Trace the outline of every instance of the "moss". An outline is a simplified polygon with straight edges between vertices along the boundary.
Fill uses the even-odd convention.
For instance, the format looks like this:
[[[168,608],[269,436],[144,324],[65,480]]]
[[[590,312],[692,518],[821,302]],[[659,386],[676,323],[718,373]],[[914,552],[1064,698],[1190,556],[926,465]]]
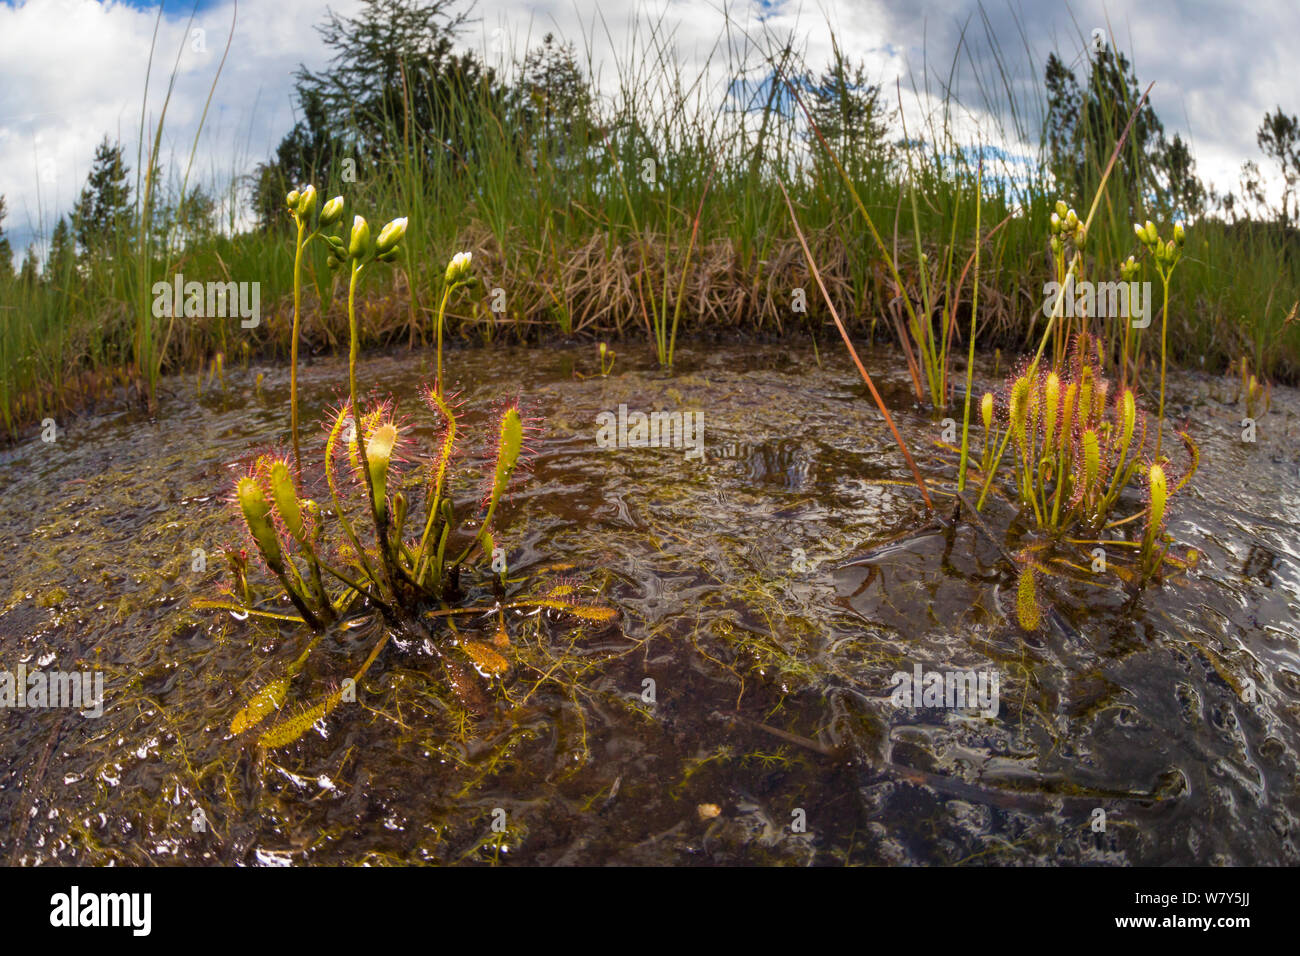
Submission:
[[[69,598],[67,590],[58,586],[38,590],[36,601],[41,608],[55,608],[67,603]]]

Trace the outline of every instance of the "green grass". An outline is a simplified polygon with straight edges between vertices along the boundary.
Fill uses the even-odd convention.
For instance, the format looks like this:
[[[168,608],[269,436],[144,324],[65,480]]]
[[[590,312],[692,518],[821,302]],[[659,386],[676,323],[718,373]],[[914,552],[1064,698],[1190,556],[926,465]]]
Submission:
[[[455,104],[466,133],[465,153],[429,153],[399,115],[386,118],[409,147],[361,164],[355,182],[316,182],[321,196],[346,195],[345,223],[356,209],[402,210],[410,216],[406,254],[371,277],[361,334],[363,346],[428,344],[445,261],[457,250],[472,249],[482,286],[449,313],[449,332],[485,342],[504,335],[530,340],[569,335],[640,340],[667,367],[678,335],[705,329],[799,336],[833,334],[829,314],[811,282],[777,182],[784,180],[837,309],[854,335],[896,339],[909,317],[891,318],[894,281],[852,198],[768,76],[793,72],[783,43],[765,37],[748,46],[735,24],[718,41],[709,74],[684,71],[661,24],[649,23],[618,61],[616,90],[599,101],[599,123],[578,123],[560,140],[488,114],[478,92],[466,92]],[[74,272],[30,286],[16,279],[0,282],[0,421],[11,434],[46,416],[65,414],[96,393],[129,381],[151,400],[160,373],[192,372],[217,354],[289,357],[294,260],[288,213],[280,230],[222,235],[169,256],[141,244],[137,234],[120,236],[109,254],[80,262]],[[1040,108],[1013,99],[1010,77],[975,77],[979,95],[1009,117],[1007,130],[985,130],[983,182],[977,187],[978,151],[959,145],[949,118],[967,108],[953,96],[926,117],[904,91],[903,115],[917,148],[875,154],[850,169],[855,190],[894,256],[925,341],[936,337],[934,353],[917,355],[918,392],[950,394],[954,377],[940,359],[951,348],[964,356],[969,335],[971,280],[958,281],[973,251],[977,213],[984,233],[1002,223],[981,250],[979,320],[980,348],[1032,349],[1043,327],[1042,282],[1051,272],[1047,224],[1058,197],[1042,161],[1014,167],[990,150],[1038,133]],[[1262,378],[1300,381],[1300,330],[1287,320],[1300,296],[1295,239],[1265,224],[1192,223],[1170,306],[1170,361],[1222,372],[1245,355]],[[261,281],[263,323],[250,331],[229,319],[188,319],[157,326],[146,313],[148,285],[179,272],[199,281]],[[1119,180],[1110,183],[1089,233],[1090,278],[1114,280],[1113,266],[1138,250],[1131,221],[1152,218],[1167,232],[1168,218],[1132,203]],[[345,291],[326,267],[324,245],[313,242],[304,255],[303,334],[308,347],[338,349],[348,340]],[[1143,342],[1145,389],[1160,339],[1148,329]],[[795,287],[805,289],[808,314],[791,311]],[[727,94],[753,88],[752,103]],[[1147,263],[1142,278],[1160,284]],[[1042,64],[1025,64],[1037,79]]]

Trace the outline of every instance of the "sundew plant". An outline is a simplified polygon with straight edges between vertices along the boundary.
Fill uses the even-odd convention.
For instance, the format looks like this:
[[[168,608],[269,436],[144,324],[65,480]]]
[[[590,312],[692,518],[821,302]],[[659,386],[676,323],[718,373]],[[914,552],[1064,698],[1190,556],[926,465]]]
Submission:
[[[1086,219],[1059,199],[1050,215],[1048,245],[1054,280],[1037,349],[999,392],[986,391],[978,401],[979,426],[972,419],[981,250],[1005,223],[981,231],[982,163],[977,171],[974,248],[957,284],[970,277],[971,293],[966,384],[959,446],[938,442],[957,457],[956,482],[942,493],[955,497],[983,533],[993,536],[979,515],[994,490],[1019,510],[1019,518],[1045,536],[1007,557],[1019,576],[1017,617],[1024,630],[1035,630],[1044,619],[1037,605],[1037,576],[1081,571],[1080,549],[1086,548],[1126,586],[1134,590],[1160,575],[1165,563],[1184,569],[1199,558],[1195,548],[1176,558],[1165,530],[1167,502],[1192,479],[1200,454],[1188,431],[1179,432],[1187,457],[1170,486],[1171,459],[1163,454],[1170,286],[1186,241],[1185,225],[1175,222],[1170,238],[1162,240],[1153,221],[1133,225],[1133,233],[1152,259],[1162,289],[1157,410],[1150,437],[1136,389],[1140,372],[1129,314],[1096,317],[1097,299],[1071,297],[1076,282],[1086,285],[1097,259],[1087,256],[1089,229],[1131,125],[1146,99],[1142,96],[1114,148]],[[904,349],[919,398],[927,393],[937,414],[948,410],[949,352],[956,339],[955,308],[950,314],[932,307],[927,286],[928,259],[916,234],[921,303],[914,308],[893,253],[883,240],[852,181],[805,105],[804,114],[853,201],[898,289],[908,317],[900,341],[911,339],[916,351]],[[852,344],[821,279],[787,194],[787,206],[809,265],[848,348],[908,464],[928,510],[933,511],[932,484],[923,478]],[[1131,254],[1116,268],[1125,303],[1141,267]],[[1145,503],[1129,513],[1117,515],[1130,488],[1145,486]],[[1103,324],[1108,318],[1123,326],[1118,353],[1104,348],[1117,335]],[[1115,389],[1105,372],[1117,366],[1121,384]],[[982,443],[976,455],[971,433],[982,426]],[[1094,574],[1082,577],[1092,585],[1109,579]],[[1108,549],[1128,555],[1107,561]],[[804,106],[797,89],[790,84],[791,97]],[[967,498],[968,481],[979,493]]]
[[[315,188],[290,191],[285,201],[297,227],[296,261],[300,269],[304,242],[318,237],[330,247],[329,265],[347,276],[350,338],[347,397],[326,425],[319,471],[329,498],[324,503],[305,497],[298,429],[296,368],[291,368],[290,418],[294,455],[262,453],[235,485],[233,498],[252,547],[228,550],[234,601],[204,599],[199,605],[266,620],[300,622],[323,636],[336,624],[359,615],[379,614],[386,627],[352,681],[359,682],[393,633],[429,636],[455,690],[470,678],[446,659],[429,631],[453,616],[496,614],[504,621],[505,611],[549,609],[586,621],[610,621],[615,611],[581,599],[571,584],[559,584],[539,596],[507,598],[507,570],[493,531],[498,508],[517,472],[526,469],[529,436],[537,430],[515,401],[505,402],[495,416],[476,530],[464,505],[459,513],[451,492],[456,453],[463,439],[458,405],[444,390],[441,326],[452,295],[473,282],[470,254],[458,253],[447,266],[439,309],[436,377],[420,396],[439,426],[438,437],[429,449],[415,449],[393,398],[363,405],[357,377],[358,343],[356,293],[367,267],[395,259],[407,231],[407,218],[393,219],[373,237],[366,219],[356,214],[346,240],[327,231],[342,217],[343,197],[334,197],[317,212]],[[301,671],[319,635],[281,677],[265,686],[234,719],[230,730],[240,734],[253,729],[283,704],[292,676]],[[262,747],[290,744],[338,706],[344,692],[337,689],[320,702],[276,724],[257,739]],[[499,650],[478,642],[460,641],[457,649],[479,672],[500,676],[509,666]],[[490,604],[473,603],[469,578],[477,573],[497,596]],[[268,596],[251,572],[250,563],[263,565],[275,585]],[[289,613],[276,606],[287,600]]]

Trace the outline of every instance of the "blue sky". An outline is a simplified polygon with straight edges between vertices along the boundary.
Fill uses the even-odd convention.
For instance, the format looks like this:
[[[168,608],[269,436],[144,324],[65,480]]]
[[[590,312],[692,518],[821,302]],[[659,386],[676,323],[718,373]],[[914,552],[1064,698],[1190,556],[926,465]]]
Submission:
[[[1013,87],[1029,101],[1038,95],[1043,61],[1051,48],[1076,50],[1094,28],[1108,29],[1135,62],[1141,82],[1157,81],[1153,101],[1169,132],[1177,131],[1192,144],[1201,175],[1222,189],[1237,189],[1237,172],[1244,158],[1262,162],[1254,137],[1264,112],[1280,104],[1289,113],[1300,113],[1300,84],[1295,80],[1294,45],[1300,37],[1300,6],[1292,0],[1262,0],[1247,7],[1235,1],[1038,4],[957,0],[726,0],[731,17],[752,30],[790,31],[814,66],[829,57],[831,28],[843,49],[891,93],[899,76],[909,115],[926,107],[913,88],[942,87],[965,28],[957,91],[969,129],[993,127],[978,83],[995,75],[994,45],[1011,66]],[[4,228],[19,252],[72,206],[88,170],[95,145],[105,134],[124,142],[133,169],[145,70],[158,4],[126,0],[0,0],[0,188],[10,212]],[[267,157],[292,122],[292,73],[301,61],[318,68],[326,58],[314,28],[329,7],[345,15],[358,9],[356,0],[242,0],[230,54],[214,97],[196,161],[195,176],[224,184]],[[700,68],[724,26],[721,0],[601,0],[598,19],[596,0],[479,0],[465,45],[502,59],[551,30],[575,42],[584,57],[589,49],[600,86],[613,82],[613,51],[624,52],[633,19],[661,13],[673,33],[674,54],[689,69]],[[149,113],[155,121],[173,61],[178,71],[164,139],[175,156],[187,155],[230,24],[234,0],[201,0],[191,33],[185,31],[193,2],[167,4],[150,88]]]

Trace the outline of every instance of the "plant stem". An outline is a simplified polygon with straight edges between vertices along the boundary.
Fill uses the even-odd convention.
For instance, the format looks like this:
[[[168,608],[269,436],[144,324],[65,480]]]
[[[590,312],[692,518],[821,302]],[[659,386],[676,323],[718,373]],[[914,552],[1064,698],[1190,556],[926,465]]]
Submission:
[[[443,397],[442,365],[443,347],[443,329],[445,312],[451,290],[451,284],[446,284],[441,299],[437,315],[437,347],[435,388],[438,398]]]
[[[348,303],[350,342],[349,355],[349,385],[354,426],[366,491],[367,502],[372,516],[381,558],[389,579],[389,584],[395,600],[399,580],[388,537],[388,508],[376,503],[373,482],[367,454],[367,441],[362,432],[356,376],[356,368],[359,351],[359,331],[355,308],[355,295],[359,278],[365,268],[364,264],[354,260],[349,285]]]
[[[975,245],[975,261],[972,294],[971,322],[964,408],[961,451],[958,480],[958,492],[965,491],[969,449],[969,437],[970,417],[973,383],[973,374],[980,274],[980,250],[981,240],[980,231],[982,188],[982,157],[977,170]]]
[[[1161,454],[1164,416],[1165,392],[1168,312],[1169,286],[1172,270],[1167,273],[1161,269],[1163,299],[1161,341],[1161,368],[1155,459],[1158,463]]]
[[[291,344],[291,431],[295,468],[300,476],[302,474],[299,429],[299,417],[297,395],[297,379],[299,336],[301,307],[301,279],[303,252],[307,241],[305,237],[306,223],[298,217],[298,223],[293,280],[294,309]]]
[[[361,427],[362,416],[360,410],[356,374],[356,368],[359,351],[359,331],[355,308],[355,295],[360,276],[364,269],[364,264],[354,261],[352,265],[349,284],[348,299],[349,333],[350,337],[349,350],[349,391],[356,441],[362,442]],[[367,476],[369,470],[365,469]]]

